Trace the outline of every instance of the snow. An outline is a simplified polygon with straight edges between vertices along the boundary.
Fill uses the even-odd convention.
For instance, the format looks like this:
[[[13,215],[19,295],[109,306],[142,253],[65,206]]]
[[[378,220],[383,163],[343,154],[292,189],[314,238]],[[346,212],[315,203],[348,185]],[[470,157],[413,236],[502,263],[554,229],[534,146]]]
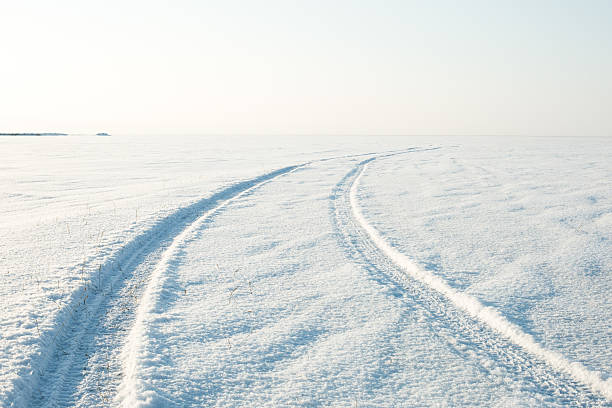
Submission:
[[[604,138],[519,138],[503,140],[480,138],[267,138],[113,137],[1,138],[0,236],[0,406],[343,406],[604,405],[612,400],[612,316],[611,291],[612,149]]]

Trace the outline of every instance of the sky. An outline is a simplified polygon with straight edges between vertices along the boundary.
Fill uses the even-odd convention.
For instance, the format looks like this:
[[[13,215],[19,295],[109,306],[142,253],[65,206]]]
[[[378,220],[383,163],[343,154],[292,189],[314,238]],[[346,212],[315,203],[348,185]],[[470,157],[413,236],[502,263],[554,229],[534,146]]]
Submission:
[[[55,131],[74,133],[104,132],[130,134],[187,134],[304,135],[317,134],[595,136],[612,136],[612,1],[517,0],[509,1],[381,1],[289,1],[198,1],[180,0],[164,1],[0,0],[0,132]]]

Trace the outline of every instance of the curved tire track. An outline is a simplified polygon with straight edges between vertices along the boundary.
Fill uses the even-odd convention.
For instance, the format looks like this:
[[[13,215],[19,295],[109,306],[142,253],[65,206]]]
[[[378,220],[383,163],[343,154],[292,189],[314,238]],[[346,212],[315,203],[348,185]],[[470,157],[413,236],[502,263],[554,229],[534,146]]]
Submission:
[[[483,306],[477,299],[451,288],[444,280],[421,268],[389,245],[375,229],[365,220],[357,203],[357,192],[359,181],[368,164],[376,159],[402,153],[395,153],[382,156],[376,156],[360,162],[336,185],[332,195],[332,216],[337,233],[351,257],[357,259],[374,278],[383,284],[399,287],[410,296],[426,315],[432,334],[447,342],[450,347],[472,363],[479,365],[479,360],[491,360],[522,388],[538,393],[544,401],[565,406],[607,406],[611,399],[610,380],[604,381],[596,374],[576,363],[570,363],[563,356],[543,348],[517,326],[512,324],[492,308]],[[490,373],[494,368],[480,366],[481,372]]]
[[[183,241],[194,225],[202,223],[221,208],[242,195],[276,178],[294,171],[308,163],[297,165],[285,167],[233,185],[181,209],[159,221],[151,228],[128,243],[100,268],[97,274],[74,293],[68,306],[59,313],[53,332],[47,333],[41,340],[45,346],[32,366],[38,365],[37,372],[23,381],[29,382],[29,387],[23,387],[33,392],[18,395],[17,390],[13,390],[12,406],[45,407],[68,406],[111,406],[121,379],[120,348],[128,331],[135,321],[134,313],[150,280],[159,279],[160,264],[165,265],[174,253],[178,244]]]

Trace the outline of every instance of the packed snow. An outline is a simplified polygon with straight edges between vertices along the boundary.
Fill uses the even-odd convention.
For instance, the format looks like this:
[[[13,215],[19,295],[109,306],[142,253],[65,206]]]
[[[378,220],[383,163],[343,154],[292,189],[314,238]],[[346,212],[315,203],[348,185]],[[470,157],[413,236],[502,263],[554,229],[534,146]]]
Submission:
[[[273,406],[609,406],[612,401],[612,197],[612,146],[604,138],[488,138],[342,137],[301,138],[115,137],[0,137],[0,274],[0,406]]]

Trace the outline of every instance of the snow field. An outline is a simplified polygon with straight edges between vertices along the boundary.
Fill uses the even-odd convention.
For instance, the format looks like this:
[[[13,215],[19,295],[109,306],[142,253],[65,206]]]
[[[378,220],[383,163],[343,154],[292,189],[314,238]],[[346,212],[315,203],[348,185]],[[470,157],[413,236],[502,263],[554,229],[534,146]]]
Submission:
[[[0,406],[568,406],[604,406],[610,399],[611,326],[610,267],[612,224],[610,146],[600,141],[516,139],[500,145],[481,140],[442,141],[436,149],[406,146],[431,146],[431,142],[412,144],[400,139],[346,146],[346,140],[322,140],[317,147],[280,146],[277,141],[234,148],[227,140],[206,145],[165,140],[146,145],[144,139],[117,142],[105,138],[76,146],[73,140],[54,144],[0,140],[15,155],[0,179],[3,195],[0,201],[0,265],[7,277],[0,286],[3,312],[0,322]],[[362,154],[402,147],[403,153]]]
[[[246,197],[238,199],[191,232],[157,294],[135,345],[141,350],[131,369],[139,374],[124,383],[123,405],[128,406],[338,406],[438,405],[535,405],[564,405],[565,397],[550,397],[526,386],[525,380],[507,377],[494,360],[483,360],[481,355],[472,352],[470,343],[462,344],[445,337],[444,332],[432,333],[431,320],[419,302],[403,296],[402,292],[367,273],[364,266],[352,262],[338,242],[330,215],[330,197],[320,193],[334,188],[333,180],[341,179],[347,165],[313,165],[282,177],[250,192]],[[453,343],[459,351],[450,351],[447,343]],[[490,370],[481,370],[484,363]]]

